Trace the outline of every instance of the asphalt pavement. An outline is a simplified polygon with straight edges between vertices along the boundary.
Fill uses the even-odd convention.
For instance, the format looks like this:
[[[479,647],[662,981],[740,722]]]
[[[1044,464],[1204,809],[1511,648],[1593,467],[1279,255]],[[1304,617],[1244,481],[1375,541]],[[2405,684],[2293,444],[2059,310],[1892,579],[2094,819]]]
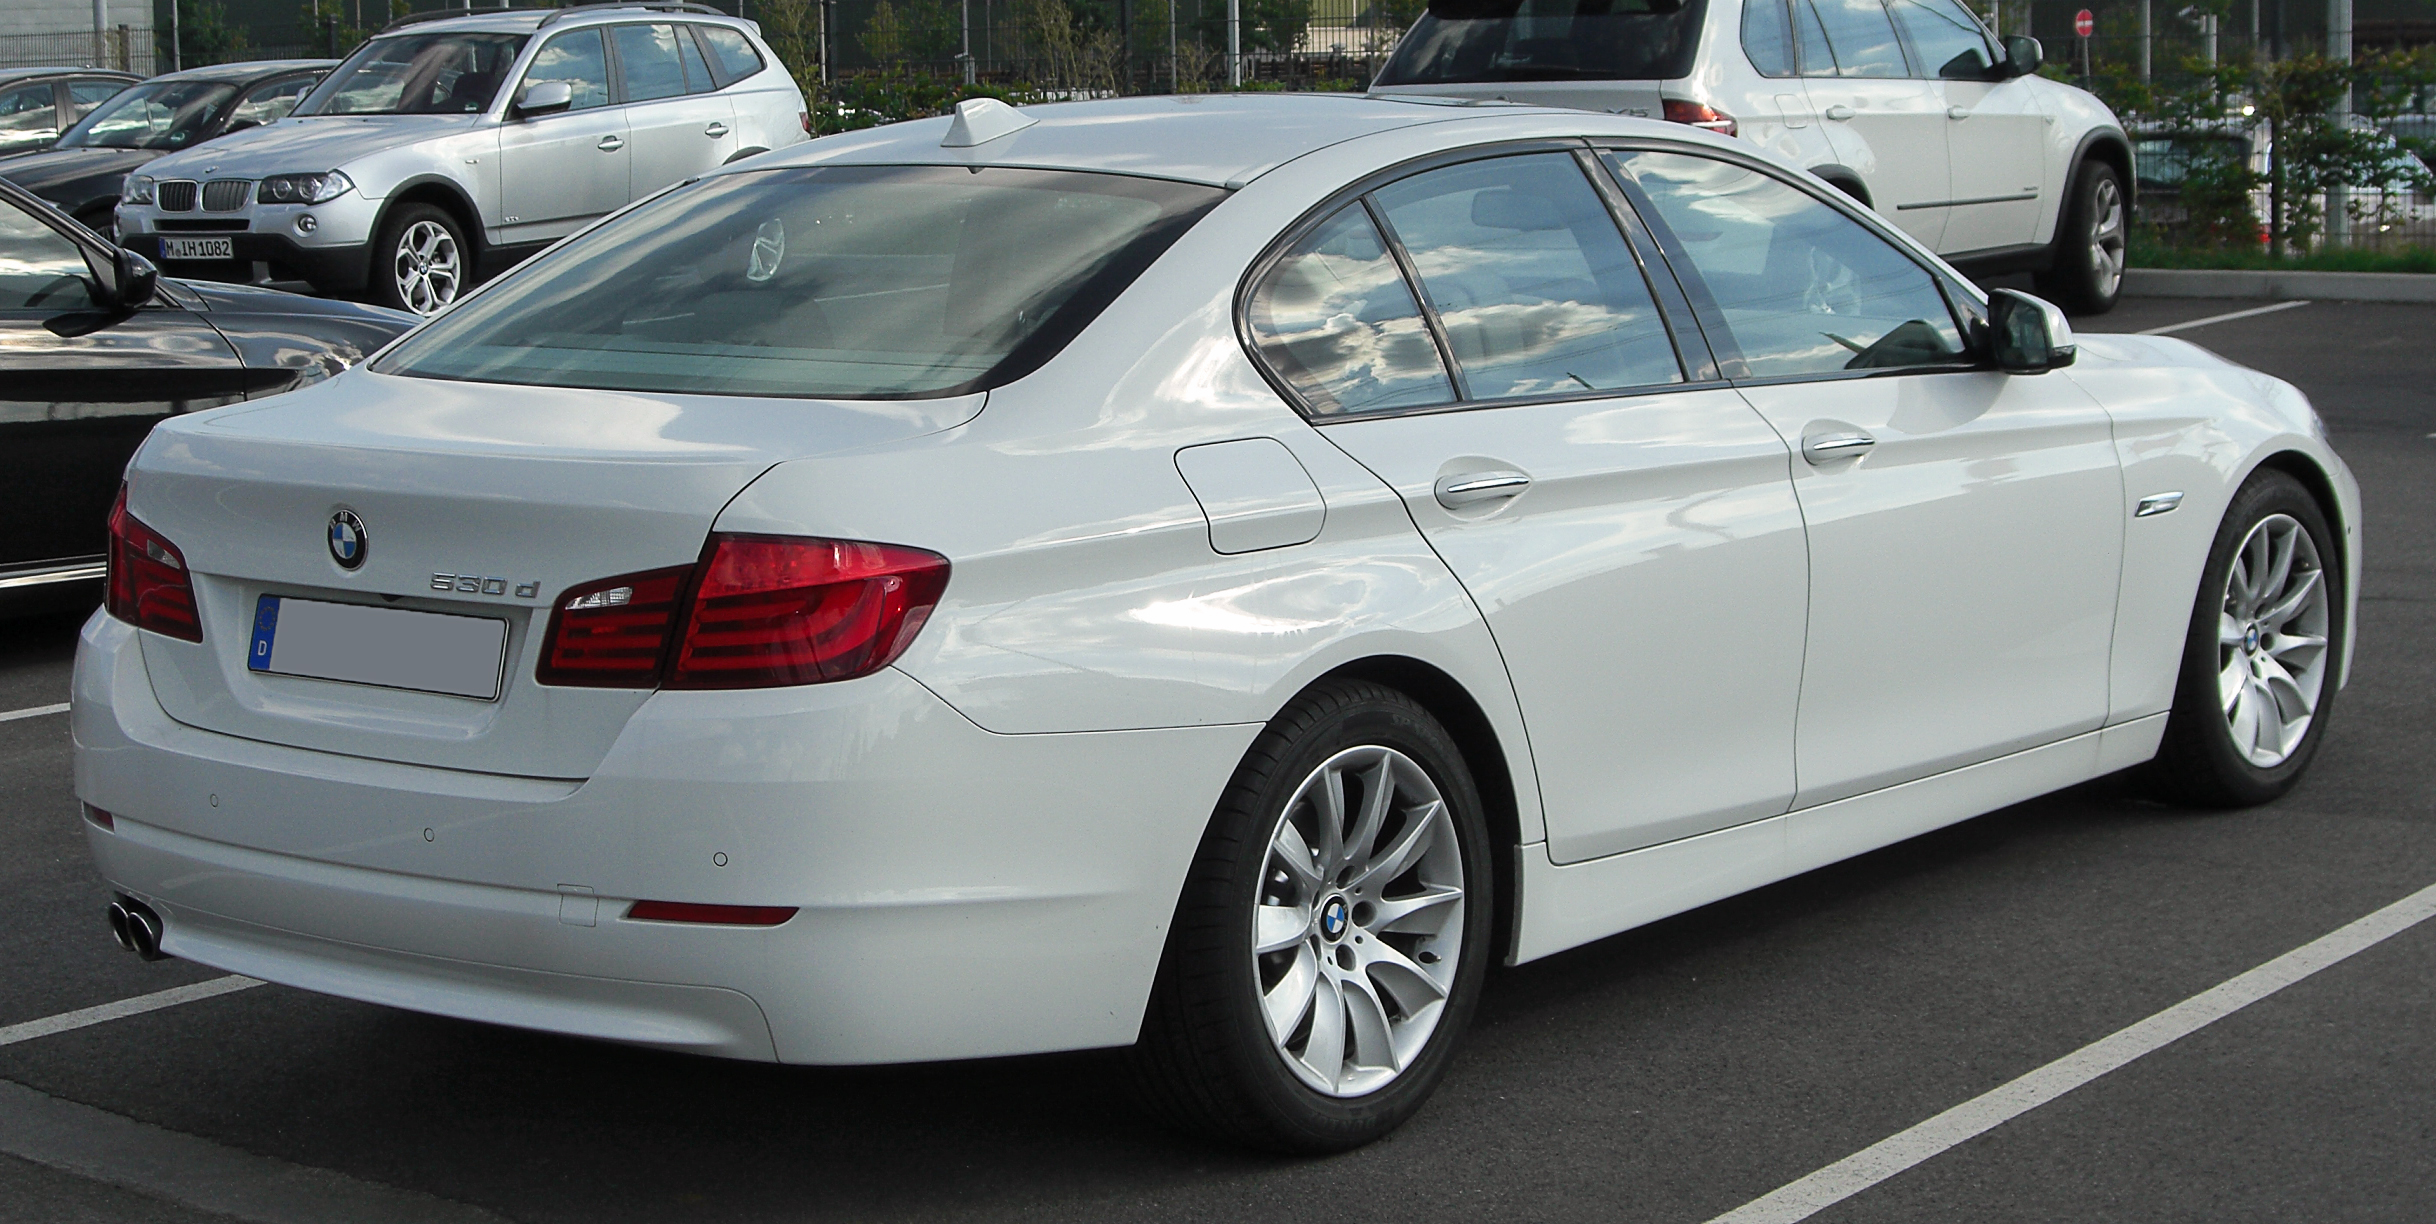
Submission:
[[[2356,669],[2310,779],[2279,804],[2234,813],[2165,808],[2110,779],[2044,798],[1490,978],[1479,1017],[1444,1089],[1409,1127],[1367,1150],[1328,1159],[1286,1160],[1232,1152],[1158,1130],[1130,1105],[1114,1058],[1095,1053],[915,1067],[832,1070],[717,1062],[437,1019],[268,986],[0,1045],[0,1221],[365,1219],[571,1221],[950,1220],[1709,1220],[2436,882],[2436,368],[2436,307],[2317,303],[2176,333],[2301,385],[2362,481],[2367,514]],[[1825,1209],[1818,1221],[2399,1220],[2436,1217],[2436,921],[2411,929]],[[111,944],[76,813],[64,716],[0,721],[0,1029],[221,976],[182,962],[142,963]],[[0,714],[66,700],[76,620],[0,625]],[[2132,301],[2082,329],[2127,332],[2251,309],[2260,302]]]

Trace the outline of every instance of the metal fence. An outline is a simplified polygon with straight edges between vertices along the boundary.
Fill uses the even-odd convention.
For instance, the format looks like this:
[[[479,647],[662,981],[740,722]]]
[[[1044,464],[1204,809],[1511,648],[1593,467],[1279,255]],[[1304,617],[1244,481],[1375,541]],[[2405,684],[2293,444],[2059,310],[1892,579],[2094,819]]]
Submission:
[[[0,35],[0,68],[48,66],[104,67],[149,74],[157,69],[153,31],[122,24],[98,33],[90,29],[56,34],[22,34]]]

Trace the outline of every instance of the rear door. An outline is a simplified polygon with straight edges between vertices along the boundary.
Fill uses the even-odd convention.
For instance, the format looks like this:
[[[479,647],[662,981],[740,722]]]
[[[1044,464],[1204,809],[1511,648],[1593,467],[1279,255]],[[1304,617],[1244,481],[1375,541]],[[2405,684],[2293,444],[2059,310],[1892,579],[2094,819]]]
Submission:
[[[739,148],[733,107],[727,95],[714,92],[716,86],[700,48],[682,27],[667,22],[610,26],[632,147],[629,156],[630,195],[636,199],[719,166]]]
[[[1958,254],[2026,245],[2034,240],[2040,209],[2048,118],[2038,105],[2033,87],[2020,78],[1997,79],[1998,48],[1974,15],[1953,0],[1889,0],[1922,74],[1934,76],[1945,107],[1950,159],[1949,218],[1938,250]]]
[[[575,102],[569,111],[519,119],[512,110],[500,129],[503,245],[552,240],[620,207],[629,200],[629,136],[625,109],[612,104],[608,52],[602,30],[597,27],[557,33],[535,55],[514,97],[521,100],[535,84],[561,80],[569,85]]]
[[[1802,531],[1781,440],[1715,374],[1699,345],[1687,371],[1656,301],[1672,284],[1645,274],[1649,251],[1629,242],[1583,154],[1555,149],[1460,162],[1385,185],[1304,234],[1264,279],[1250,309],[1262,350],[1327,437],[1395,487],[1433,548],[1470,591],[1499,644],[1526,718],[1555,859],[1576,862],[1783,812],[1793,795],[1792,737],[1799,682],[1805,579]],[[1417,303],[1399,264],[1424,288]]]
[[[1940,249],[1949,213],[1950,174],[1945,112],[1935,83],[1915,78],[1882,0],[1793,0],[1808,98],[1825,120],[1829,139],[1844,164],[1862,175],[1877,211],[1933,249]]]

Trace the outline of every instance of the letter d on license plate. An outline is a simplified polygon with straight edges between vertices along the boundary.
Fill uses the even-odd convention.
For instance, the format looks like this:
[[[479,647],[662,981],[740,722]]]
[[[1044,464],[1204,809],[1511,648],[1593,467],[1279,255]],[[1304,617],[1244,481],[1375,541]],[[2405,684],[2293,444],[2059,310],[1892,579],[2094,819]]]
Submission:
[[[249,671],[492,700],[500,696],[508,628],[505,620],[262,595],[259,599],[247,657]]]

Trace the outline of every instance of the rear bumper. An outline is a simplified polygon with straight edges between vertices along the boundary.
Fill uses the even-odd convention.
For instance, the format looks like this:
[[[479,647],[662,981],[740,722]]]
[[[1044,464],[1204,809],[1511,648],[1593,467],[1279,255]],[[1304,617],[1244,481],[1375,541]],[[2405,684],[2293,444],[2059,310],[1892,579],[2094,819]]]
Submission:
[[[208,965],[326,993],[462,1018],[725,1056],[811,1063],[871,1063],[985,1056],[1123,1044],[1133,1041],[1182,877],[1220,789],[1257,727],[1001,737],[982,731],[896,671],[844,684],[751,693],[659,693],[646,702],[590,780],[519,779],[389,763],[244,740],[174,723],[153,698],[133,629],[100,613],[87,624],[76,670],[74,725],[78,797],[114,814],[114,832],[87,825],[95,860],[112,884],[162,913],[167,951]],[[627,921],[634,899],[801,907],[792,921],[769,929]]]

